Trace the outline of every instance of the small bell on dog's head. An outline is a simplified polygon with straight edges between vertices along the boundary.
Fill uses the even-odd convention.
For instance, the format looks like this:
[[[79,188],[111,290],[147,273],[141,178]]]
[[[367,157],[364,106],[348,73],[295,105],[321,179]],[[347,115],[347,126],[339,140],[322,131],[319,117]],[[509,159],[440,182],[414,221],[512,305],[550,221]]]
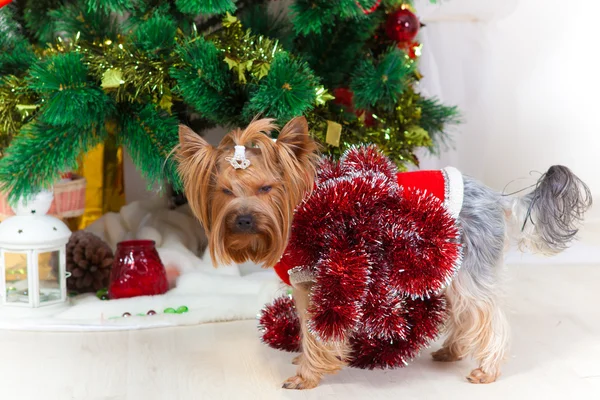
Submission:
[[[246,169],[250,164],[250,160],[246,159],[245,153],[246,147],[237,145],[233,147],[235,148],[234,155],[232,158],[230,157],[226,159],[231,164],[234,169]]]

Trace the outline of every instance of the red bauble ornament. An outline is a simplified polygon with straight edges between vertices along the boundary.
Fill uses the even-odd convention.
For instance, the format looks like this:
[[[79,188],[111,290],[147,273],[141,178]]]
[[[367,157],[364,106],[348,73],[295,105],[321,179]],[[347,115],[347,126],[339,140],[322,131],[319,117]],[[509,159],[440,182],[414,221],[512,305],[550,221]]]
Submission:
[[[347,88],[340,87],[342,88],[336,88],[333,93],[335,98],[334,103],[342,106],[346,108],[350,112],[354,112],[353,92]]]
[[[297,266],[304,273],[311,273],[313,283],[308,323],[310,331],[321,341],[347,341],[351,348],[350,365],[360,368],[391,368],[405,365],[437,336],[445,318],[445,303],[441,293],[460,266],[461,253],[460,234],[455,220],[444,205],[446,180],[439,171],[413,173],[412,178],[399,174],[395,165],[373,146],[349,149],[337,163],[326,158],[320,166],[314,191],[296,210],[289,244],[280,262],[274,267],[280,277],[289,284],[287,271]],[[266,307],[261,317],[263,341],[275,348],[295,351],[299,346],[297,333],[299,321],[293,314],[293,302],[287,297]],[[432,185],[413,186],[409,181],[417,178],[426,180]]]
[[[400,43],[413,41],[419,30],[420,26],[420,22],[416,15],[409,10],[404,8],[401,8],[389,15],[386,24],[386,34],[390,39]]]
[[[7,5],[13,1],[11,0],[0,0],[0,8],[1,8],[6,5]]]
[[[155,242],[150,240],[132,240],[118,243],[111,274],[108,292],[110,299],[126,298],[140,296],[164,294],[168,289],[168,282],[165,269],[155,248]]]

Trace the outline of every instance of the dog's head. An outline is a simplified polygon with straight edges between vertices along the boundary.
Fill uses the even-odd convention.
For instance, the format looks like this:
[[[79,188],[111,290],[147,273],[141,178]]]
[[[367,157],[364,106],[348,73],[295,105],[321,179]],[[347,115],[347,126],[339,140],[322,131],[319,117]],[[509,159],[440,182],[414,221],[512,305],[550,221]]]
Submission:
[[[193,211],[205,227],[209,240],[209,248],[214,264],[240,263],[251,260],[269,267],[275,265],[285,250],[290,232],[294,209],[313,188],[318,159],[317,146],[309,134],[306,118],[298,117],[286,124],[275,142],[270,137],[270,133],[277,129],[270,118],[253,121],[245,130],[238,129],[227,134],[217,148],[212,146],[186,126],[180,126],[179,133],[180,144],[177,152],[180,174],[183,180],[186,196]]]

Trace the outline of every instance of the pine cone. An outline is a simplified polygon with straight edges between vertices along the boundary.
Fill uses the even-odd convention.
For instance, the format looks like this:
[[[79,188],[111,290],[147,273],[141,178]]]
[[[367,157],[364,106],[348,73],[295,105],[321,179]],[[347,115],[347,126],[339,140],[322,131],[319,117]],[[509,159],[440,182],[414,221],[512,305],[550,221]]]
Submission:
[[[112,251],[108,244],[95,235],[85,231],[77,231],[71,236],[66,248],[66,265],[67,271],[71,272],[71,276],[67,280],[67,288],[78,293],[95,292],[108,286],[114,256]]]

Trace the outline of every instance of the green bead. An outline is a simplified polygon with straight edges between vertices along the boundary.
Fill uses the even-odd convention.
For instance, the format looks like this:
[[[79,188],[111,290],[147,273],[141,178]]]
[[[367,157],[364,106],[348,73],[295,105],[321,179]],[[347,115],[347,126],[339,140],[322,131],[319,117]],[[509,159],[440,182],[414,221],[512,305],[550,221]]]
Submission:
[[[105,288],[97,291],[96,294],[97,298],[101,299],[102,300],[108,299],[108,290]],[[105,297],[107,298],[102,298]]]
[[[180,306],[176,311],[176,313],[181,314],[189,311],[188,307],[186,306]]]
[[[166,308],[164,311],[165,314],[172,314],[176,313],[176,310],[173,308]]]
[[[146,314],[142,313],[139,313],[135,315],[139,316],[146,316]]]

